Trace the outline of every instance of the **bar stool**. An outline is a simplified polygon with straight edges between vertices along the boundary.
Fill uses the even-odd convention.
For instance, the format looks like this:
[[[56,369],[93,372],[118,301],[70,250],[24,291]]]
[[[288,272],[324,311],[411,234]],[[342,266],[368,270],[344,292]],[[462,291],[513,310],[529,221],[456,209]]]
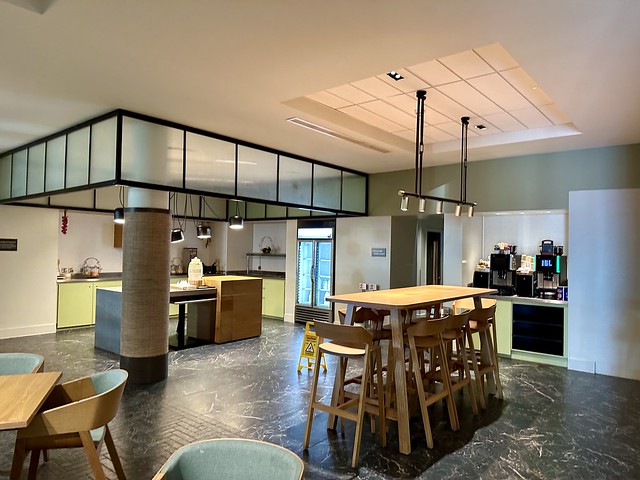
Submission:
[[[475,393],[469,367],[470,361],[467,355],[466,342],[471,334],[468,329],[469,311],[461,314],[451,316],[445,319],[445,329],[442,335],[447,352],[447,358],[450,374],[452,394],[457,391],[467,387],[471,402],[473,415],[478,415],[478,410]],[[472,356],[472,363],[476,359]],[[457,416],[457,410],[455,412]]]
[[[321,353],[338,357],[338,373],[335,381],[339,382],[337,404],[326,404],[316,400],[319,369],[315,369],[310,397],[303,447],[308,450],[314,412],[317,409],[341,418],[341,424],[344,432],[344,419],[353,420],[356,424],[352,463],[353,468],[357,467],[361,439],[362,427],[365,410],[378,416],[381,424],[380,433],[380,441],[382,446],[386,446],[385,406],[382,373],[380,368],[376,369],[376,382],[373,378],[374,362],[381,362],[381,351],[380,346],[374,344],[372,333],[361,326],[344,325],[321,322],[315,322],[315,329],[320,341],[316,354],[316,364]],[[349,359],[361,358],[363,362],[363,370],[361,384],[357,394],[345,391],[345,376]],[[355,407],[356,411],[350,411]]]
[[[484,379],[489,375],[491,375],[495,384],[496,390],[495,394],[497,398],[503,398],[503,393],[499,373],[498,357],[497,353],[495,316],[496,304],[486,307],[472,310],[469,314],[468,330],[469,348],[469,352],[475,360],[474,373],[478,392],[481,398],[481,407],[484,402]],[[475,348],[472,335],[478,333],[480,340],[480,349]]]
[[[411,359],[412,371],[416,386],[428,448],[434,448],[433,440],[428,411],[428,406],[442,399],[446,399],[448,412],[451,428],[455,431],[459,429],[455,407],[451,392],[450,376],[445,348],[442,335],[445,330],[447,317],[439,319],[426,320],[411,326],[407,330],[407,334]],[[436,379],[442,384],[442,391],[434,393],[428,391],[429,384]],[[425,372],[423,367],[427,364],[422,360],[425,351],[431,349],[431,358],[429,359],[430,369]]]

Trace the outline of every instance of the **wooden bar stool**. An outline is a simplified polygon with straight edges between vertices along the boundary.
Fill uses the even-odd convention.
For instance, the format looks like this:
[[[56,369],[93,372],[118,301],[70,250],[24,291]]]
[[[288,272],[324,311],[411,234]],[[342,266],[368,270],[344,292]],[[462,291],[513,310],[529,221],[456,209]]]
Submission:
[[[315,327],[319,340],[316,356],[316,364],[321,354],[337,356],[339,373],[335,380],[339,382],[338,389],[337,404],[326,404],[316,400],[319,369],[315,369],[310,397],[303,447],[308,450],[314,412],[317,409],[341,418],[341,423],[344,431],[343,419],[353,420],[356,424],[352,463],[353,468],[357,467],[361,439],[362,427],[365,410],[378,416],[381,424],[380,433],[380,441],[382,445],[386,446],[385,408],[382,372],[380,368],[376,369],[376,379],[374,383],[373,375],[375,362],[381,363],[381,350],[379,345],[374,345],[373,334],[361,326],[344,325],[321,322],[316,322]],[[345,376],[349,359],[361,358],[363,362],[363,370],[361,384],[357,394],[345,390]]]
[[[481,398],[481,407],[484,402],[484,379],[490,374],[496,388],[496,398],[503,398],[502,386],[500,381],[498,359],[497,353],[495,316],[496,304],[492,305],[487,307],[472,310],[469,314],[468,330],[469,348],[469,353],[476,360],[474,370],[478,392]],[[476,349],[474,344],[472,335],[478,333],[480,340],[480,348]]]
[[[412,326],[407,329],[407,334],[411,359],[412,369],[421,411],[427,444],[429,448],[433,448],[433,440],[428,411],[428,406],[442,399],[446,399],[449,418],[451,427],[454,431],[459,429],[456,413],[451,391],[450,377],[446,352],[442,335],[446,327],[446,318],[423,321]],[[430,392],[428,388],[431,382],[437,378],[442,385],[442,391],[434,393]],[[428,371],[423,370],[425,363],[420,357],[429,349],[431,350],[430,367]]]
[[[469,312],[445,317],[445,329],[442,335],[447,352],[447,357],[450,373],[452,393],[467,387],[472,407],[472,411],[474,415],[478,415],[478,410],[475,393],[469,367],[470,361],[467,355],[466,340],[470,334],[468,330]]]

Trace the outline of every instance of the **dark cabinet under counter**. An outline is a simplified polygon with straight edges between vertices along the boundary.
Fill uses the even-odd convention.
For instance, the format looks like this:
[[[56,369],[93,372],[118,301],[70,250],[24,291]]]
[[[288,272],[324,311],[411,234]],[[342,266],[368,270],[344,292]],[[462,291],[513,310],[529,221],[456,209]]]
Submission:
[[[564,333],[565,314],[564,309],[556,306],[523,304],[514,303],[512,317],[512,348],[525,351],[560,356],[564,356],[564,346],[565,342]]]

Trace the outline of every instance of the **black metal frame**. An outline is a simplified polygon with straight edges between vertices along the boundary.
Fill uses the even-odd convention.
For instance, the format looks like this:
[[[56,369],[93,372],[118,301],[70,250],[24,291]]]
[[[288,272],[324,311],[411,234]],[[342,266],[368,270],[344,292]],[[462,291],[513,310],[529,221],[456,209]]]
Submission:
[[[346,216],[366,216],[368,211],[368,175],[358,171],[307,158],[302,156],[263,146],[170,121],[122,109],[117,109],[77,124],[5,152],[1,153],[0,157],[11,156],[10,165],[11,180],[9,187],[11,196],[13,185],[14,154],[23,151],[27,153],[25,195],[0,200],[0,204],[22,205],[26,206],[89,211],[108,212],[113,211],[108,209],[100,209],[96,207],[96,189],[111,186],[122,186],[143,188],[216,198],[227,199],[227,219],[229,210],[229,200],[265,204],[265,218],[251,220],[259,221],[264,220],[303,219],[307,217],[289,215],[289,209],[309,209],[309,218],[316,218]],[[182,174],[182,187],[176,187],[122,179],[122,163],[123,121],[124,116],[183,131]],[[238,196],[238,149],[240,145],[276,155],[276,199],[280,197],[280,157],[283,156],[311,164],[311,198],[310,205],[295,204],[278,200],[267,200],[244,196]],[[187,162],[186,153],[186,137],[188,132],[224,141],[235,144],[235,176],[234,195],[199,190],[185,187]],[[28,180],[29,176],[28,157],[30,148],[44,143],[45,149],[44,185],[46,189],[46,164],[47,142],[65,135],[65,148],[63,188],[34,194],[28,194]],[[115,160],[115,179],[91,183],[91,128],[94,124],[116,117]],[[89,152],[87,177],[89,183],[76,187],[67,188],[67,175],[68,135],[89,126]],[[315,164],[340,171],[340,198],[339,209],[313,206],[314,197]],[[365,180],[364,197],[365,205],[364,212],[343,210],[344,172],[362,176]],[[93,208],[58,205],[51,205],[51,196],[94,189]],[[266,205],[286,207],[286,215],[282,217],[266,217]],[[47,205],[29,204],[25,200],[48,197]],[[201,219],[215,221],[227,221],[219,218],[198,217]],[[312,215],[313,210],[326,212],[326,215]]]

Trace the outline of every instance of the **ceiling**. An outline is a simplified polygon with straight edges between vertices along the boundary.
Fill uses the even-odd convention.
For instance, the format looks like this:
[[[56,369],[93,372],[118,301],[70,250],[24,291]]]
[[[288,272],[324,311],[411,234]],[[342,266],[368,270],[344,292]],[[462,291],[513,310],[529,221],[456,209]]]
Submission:
[[[637,81],[640,76],[640,27],[640,2],[633,0],[558,0],[414,1],[329,0],[322,2],[291,0],[196,1],[118,0],[0,0],[0,151],[5,151],[110,110],[124,108],[337,165],[371,173],[413,168],[415,89],[426,88],[426,166],[459,162],[459,114],[470,115],[469,161],[633,143],[640,143],[640,96]],[[287,121],[293,116],[337,133],[338,138],[320,134]],[[397,83],[384,75],[394,70],[406,77]],[[480,122],[489,128],[480,132],[472,127]]]

